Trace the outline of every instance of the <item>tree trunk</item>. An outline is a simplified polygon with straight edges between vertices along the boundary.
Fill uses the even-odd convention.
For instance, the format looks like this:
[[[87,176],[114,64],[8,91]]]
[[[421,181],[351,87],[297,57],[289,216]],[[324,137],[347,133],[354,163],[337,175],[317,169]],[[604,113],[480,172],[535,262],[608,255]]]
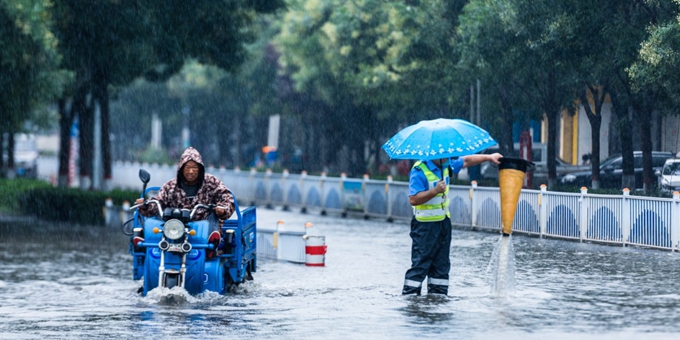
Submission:
[[[10,126],[8,130],[8,137],[7,158],[8,178],[13,178],[16,176],[15,167],[15,162],[14,155],[15,145],[14,136],[16,132],[16,128],[14,126]]]
[[[60,146],[58,156],[58,187],[69,187],[69,160],[71,136],[70,135],[73,118],[72,110],[66,109],[66,99],[62,96],[58,101],[59,120],[60,132]]]
[[[613,110],[618,119],[617,127],[619,134],[619,141],[622,158],[622,179],[621,188],[635,188],[635,182],[633,144],[633,132],[631,110],[628,99],[630,96],[627,91],[621,96],[614,90],[609,93],[612,103]]]
[[[103,172],[103,182],[101,188],[106,191],[110,190],[109,184],[112,179],[112,155],[110,139],[110,113],[108,87],[106,83],[104,82],[98,84],[98,94],[101,112],[101,149]]]
[[[548,188],[554,187],[557,183],[556,161],[555,160],[556,155],[557,133],[557,121],[560,116],[560,108],[556,106],[552,108],[548,108],[547,114],[548,120],[548,140],[547,155],[548,177]]]
[[[505,86],[499,90],[501,100],[502,112],[503,127],[501,130],[499,141],[499,149],[502,155],[509,157],[515,157],[516,155],[514,148],[513,135],[512,135],[514,119],[513,114],[513,108],[509,98],[505,89]]]
[[[85,100],[74,107],[74,108],[78,114],[80,127],[79,134],[79,151],[80,167],[79,171],[80,179],[80,189],[92,189],[93,157],[94,138],[93,133],[94,126],[92,98],[89,100]]]
[[[601,110],[605,95],[606,87],[601,90],[598,90],[591,86],[585,85],[580,96],[581,102],[591,126],[591,140],[592,146],[591,157],[592,189],[600,189],[600,175],[599,171],[600,165],[600,151],[601,147],[600,142],[600,135],[602,118],[602,114]],[[592,108],[587,96],[587,90],[589,90],[593,98],[594,110]]]
[[[638,117],[640,132],[640,137],[642,154],[643,176],[643,188],[646,195],[651,195],[654,188],[655,179],[652,167],[652,149],[651,126],[651,109],[647,108],[643,112],[638,112]]]
[[[622,158],[622,188],[635,188],[634,158],[633,127],[630,107],[627,105],[616,110],[618,117],[619,115],[620,142]]]
[[[4,132],[1,128],[0,131],[0,178],[2,178],[6,177],[5,164],[4,160],[2,156],[4,150],[7,150],[5,149],[4,136]]]

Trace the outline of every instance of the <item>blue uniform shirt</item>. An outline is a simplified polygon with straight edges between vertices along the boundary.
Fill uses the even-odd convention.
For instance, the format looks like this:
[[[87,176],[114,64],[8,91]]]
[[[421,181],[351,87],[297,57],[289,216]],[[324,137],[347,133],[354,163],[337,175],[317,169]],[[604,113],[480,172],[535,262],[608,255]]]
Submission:
[[[419,168],[415,167],[411,169],[409,183],[409,196],[413,196],[422,191],[430,189],[427,179],[423,172]],[[443,169],[450,165],[453,172],[450,176],[459,172],[463,168],[464,162],[464,158],[460,157],[453,160],[450,159],[442,165]],[[442,170],[430,160],[426,161],[423,161],[432,172],[440,178],[442,177]]]

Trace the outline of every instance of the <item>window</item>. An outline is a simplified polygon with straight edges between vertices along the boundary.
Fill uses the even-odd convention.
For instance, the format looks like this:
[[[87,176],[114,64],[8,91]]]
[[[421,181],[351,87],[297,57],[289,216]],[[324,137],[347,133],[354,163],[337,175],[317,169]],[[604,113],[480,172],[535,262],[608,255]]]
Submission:
[[[653,156],[653,162],[652,166],[655,167],[663,167],[663,166],[665,163],[667,158],[662,156]]]
[[[643,166],[643,162],[642,155],[635,155],[634,158],[634,168],[642,168]]]
[[[622,166],[622,158],[618,158],[609,163],[607,167],[613,169],[620,169]]]
[[[663,171],[663,175],[675,175],[680,174],[680,162],[676,162],[674,163],[670,163],[666,166],[664,167]]]
[[[541,162],[543,159],[543,153],[541,148],[534,148],[532,151],[532,162]]]

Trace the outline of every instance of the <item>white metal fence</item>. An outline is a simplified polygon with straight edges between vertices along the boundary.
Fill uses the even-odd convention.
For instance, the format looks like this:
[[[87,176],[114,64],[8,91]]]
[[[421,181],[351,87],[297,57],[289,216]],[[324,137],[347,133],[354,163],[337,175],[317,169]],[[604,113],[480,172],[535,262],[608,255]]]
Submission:
[[[513,232],[557,238],[624,245],[633,245],[680,251],[680,195],[676,194],[671,198],[657,198],[630,196],[627,191],[620,195],[602,195],[588,194],[585,189],[580,193],[564,193],[547,191],[544,186],[541,190],[522,190],[513,223]],[[216,175],[233,191],[240,205],[280,206],[299,209],[303,211],[315,210],[323,214],[330,213],[397,220],[411,220],[412,210],[408,200],[408,183],[388,180],[354,179],[296,174],[232,170],[213,168],[208,168],[207,172]],[[451,201],[450,207],[452,223],[457,226],[500,231],[501,227],[500,194],[498,188],[477,187],[473,182],[472,186],[451,186],[449,193]],[[176,166],[114,163],[114,187],[137,188],[142,186],[136,178],[139,168],[144,167],[152,174],[152,185],[159,185],[176,175]]]

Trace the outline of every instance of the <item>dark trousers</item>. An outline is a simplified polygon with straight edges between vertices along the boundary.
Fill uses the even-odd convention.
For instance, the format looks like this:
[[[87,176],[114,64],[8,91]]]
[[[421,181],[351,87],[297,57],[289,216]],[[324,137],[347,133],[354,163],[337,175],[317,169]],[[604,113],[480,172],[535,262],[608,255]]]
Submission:
[[[443,294],[447,294],[450,266],[450,250],[452,229],[450,218],[446,217],[444,220],[436,222],[422,222],[418,221],[413,217],[411,223],[411,227],[410,236],[412,240],[411,261],[411,268],[406,271],[403,294],[420,294],[420,288],[425,277],[428,277],[428,293]]]

